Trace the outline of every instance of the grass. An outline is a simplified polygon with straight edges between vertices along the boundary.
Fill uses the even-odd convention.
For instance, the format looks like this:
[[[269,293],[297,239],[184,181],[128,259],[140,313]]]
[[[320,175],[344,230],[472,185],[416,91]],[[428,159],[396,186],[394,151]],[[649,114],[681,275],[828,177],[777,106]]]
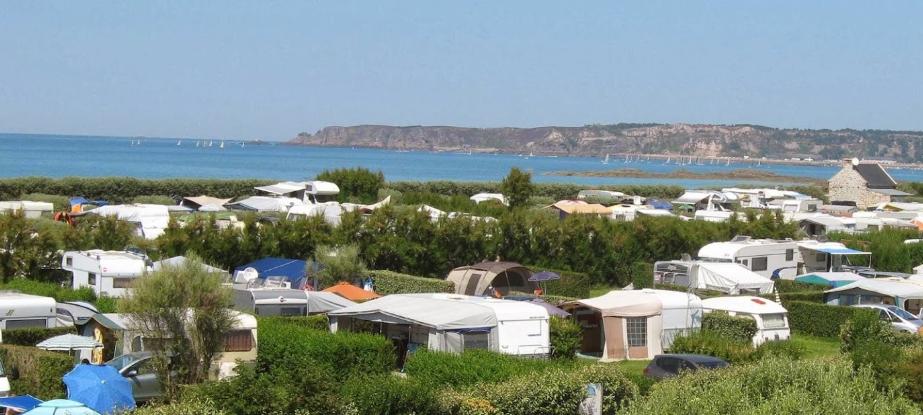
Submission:
[[[589,298],[591,298],[603,295],[613,290],[617,290],[621,288],[604,285],[597,285],[590,288]]]
[[[616,365],[627,374],[634,374],[639,376],[643,376],[643,371],[646,366],[650,363],[650,360],[622,360],[624,361],[615,362]]]
[[[797,333],[792,333],[790,340],[793,344],[800,346],[805,350],[805,354],[804,358],[814,358],[831,356],[839,354],[841,341],[837,338],[820,337]]]

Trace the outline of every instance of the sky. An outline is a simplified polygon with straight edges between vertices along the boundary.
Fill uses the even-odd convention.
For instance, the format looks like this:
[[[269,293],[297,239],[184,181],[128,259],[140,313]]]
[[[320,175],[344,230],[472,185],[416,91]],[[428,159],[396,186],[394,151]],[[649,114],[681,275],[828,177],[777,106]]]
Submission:
[[[923,2],[917,1],[579,1],[207,1],[0,1],[0,132],[282,140],[330,125],[384,124],[395,125],[450,125],[478,127],[568,125],[627,122],[750,123],[777,127],[906,129],[923,130]]]

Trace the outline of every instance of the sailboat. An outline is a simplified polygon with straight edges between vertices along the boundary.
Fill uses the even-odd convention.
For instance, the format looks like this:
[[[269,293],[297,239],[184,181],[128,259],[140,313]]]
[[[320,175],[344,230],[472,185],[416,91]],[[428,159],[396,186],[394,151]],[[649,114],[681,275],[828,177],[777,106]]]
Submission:
[[[245,142],[241,141],[243,142],[240,142],[240,147],[243,148],[245,147]]]
[[[197,140],[195,145],[197,148],[201,146],[201,140],[198,141]]]
[[[180,140],[178,140],[176,145],[179,146],[181,146],[182,141]]]
[[[671,160],[671,158],[669,155],[665,163],[663,164],[669,164]]]
[[[208,147],[212,147],[213,143],[213,140],[209,140],[207,147],[208,145]]]
[[[225,144],[226,143],[222,140],[219,146],[219,148],[222,148],[223,149]]]
[[[726,166],[729,166],[730,162],[730,157],[728,157],[727,160]]]
[[[609,161],[610,155],[607,153],[605,157],[602,161],[602,164],[609,164]]]

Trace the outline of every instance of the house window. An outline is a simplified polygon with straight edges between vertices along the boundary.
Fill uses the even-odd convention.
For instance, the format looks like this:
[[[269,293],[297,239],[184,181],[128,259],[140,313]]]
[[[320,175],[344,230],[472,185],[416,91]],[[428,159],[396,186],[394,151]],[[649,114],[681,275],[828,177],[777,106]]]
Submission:
[[[113,288],[131,288],[131,285],[133,281],[133,278],[114,278],[113,281]]]
[[[225,335],[224,344],[224,352],[242,352],[251,350],[253,347],[253,338],[250,330],[234,330],[236,331],[231,331]]]
[[[463,334],[463,350],[474,349],[489,349],[488,338],[488,332],[470,332]]]
[[[5,329],[9,330],[12,329],[39,328],[47,328],[47,319],[19,319],[17,320],[5,320]]]
[[[88,276],[88,285],[95,286],[97,281],[97,275],[94,273],[89,273]]]
[[[752,259],[752,263],[751,270],[754,271],[763,271],[767,270],[768,266],[768,261],[767,257],[756,257]]]
[[[792,249],[787,249],[785,253],[785,260],[788,261],[793,261],[794,259],[794,250]]]
[[[643,347],[647,345],[647,317],[638,317],[636,318],[627,318],[627,331],[628,347]]]

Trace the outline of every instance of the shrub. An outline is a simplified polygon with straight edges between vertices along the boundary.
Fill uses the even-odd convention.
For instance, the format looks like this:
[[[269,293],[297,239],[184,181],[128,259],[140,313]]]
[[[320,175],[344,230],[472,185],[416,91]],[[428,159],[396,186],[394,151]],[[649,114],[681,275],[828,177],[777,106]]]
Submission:
[[[316,176],[317,180],[328,181],[337,184],[340,190],[338,200],[342,202],[353,201],[363,203],[369,203],[374,201],[378,194],[380,188],[384,187],[384,176],[382,172],[373,172],[365,168],[358,167],[356,168],[348,168],[329,170],[325,170]]]
[[[838,306],[797,301],[793,301],[786,304],[790,326],[793,331],[821,337],[834,337],[839,335],[841,326],[852,317],[858,314],[876,314],[871,310],[854,307]]]
[[[375,282],[375,291],[379,294],[384,295],[404,293],[455,293],[454,282],[433,278],[420,277],[384,270],[374,270],[369,272]]]
[[[803,347],[790,341],[768,341],[757,347],[755,351],[751,356],[751,360],[755,361],[767,358],[771,356],[778,357],[783,357],[795,360],[801,358],[805,355],[806,351]]]
[[[791,292],[780,292],[779,296],[783,305],[787,304],[794,301],[817,303],[824,304],[824,291],[793,291]]]
[[[745,343],[749,343],[758,330],[757,325],[755,320],[751,318],[731,316],[725,312],[713,311],[704,315],[702,319],[702,330],[711,332],[734,341]]]
[[[541,298],[550,304],[555,305],[559,305],[566,302],[578,300],[580,298],[574,297],[555,295],[550,295],[544,294]]]
[[[775,281],[775,285],[774,285],[778,292],[782,293],[797,292],[807,292],[811,291],[818,292],[823,292],[829,288],[821,285],[805,283],[792,280],[779,279]]]
[[[279,316],[261,317],[259,319],[261,325],[264,321],[268,324],[273,324],[290,325],[307,328],[319,331],[329,331],[329,321],[327,315],[323,314],[316,314],[318,315],[304,316],[289,316],[283,317]]]
[[[69,211],[70,201],[67,196],[46,194],[42,193],[30,193],[28,194],[23,194],[18,197],[21,200],[25,200],[39,202],[49,202],[53,204],[53,209],[56,211]]]
[[[413,379],[429,384],[459,387],[471,385],[481,382],[503,382],[515,376],[530,372],[539,371],[556,365],[548,361],[533,359],[526,359],[484,350],[468,350],[460,354],[425,350],[419,350],[408,358],[404,367],[404,372]]]
[[[76,329],[73,327],[59,327],[55,328],[26,328],[20,329],[4,330],[2,339],[4,344],[27,346],[34,346],[44,340],[55,336],[72,333],[76,335]]]
[[[580,298],[584,298],[588,297],[592,284],[592,278],[586,273],[528,265],[527,267],[533,272],[550,271],[558,274],[562,277],[557,280],[553,280],[542,283],[548,293],[558,296],[563,296]]]
[[[882,413],[920,414],[920,410],[894,389],[879,390],[870,372],[866,368],[855,372],[847,360],[809,360],[795,361],[779,358],[770,358],[755,363],[721,370],[695,372],[656,384],[648,396],[634,401],[624,413],[628,415],[666,414],[689,415],[695,414],[750,415],[825,413],[829,414],[862,413]]]
[[[354,245],[347,245],[338,247],[324,246],[318,246],[315,255],[317,260],[322,266],[318,274],[319,278],[319,282],[322,287],[329,287],[341,281],[350,281],[363,277],[368,273],[364,262],[360,259],[358,246]],[[307,265],[309,273],[313,266],[310,260]]]
[[[171,196],[159,195],[140,195],[132,198],[130,203],[141,204],[147,204],[170,205],[174,205],[178,203]]]
[[[897,369],[898,374],[905,380],[904,385],[904,395],[918,403],[923,403],[923,382],[920,381],[923,379],[923,349],[917,348],[909,352],[905,359],[902,360]]]
[[[650,288],[654,288],[653,272],[653,268],[651,264],[646,262],[635,262],[631,268],[632,284],[635,289]]]
[[[754,351],[752,343],[732,340],[719,334],[703,330],[699,332],[687,335],[675,337],[670,349],[670,353],[681,353],[700,354],[712,356],[720,358],[732,363],[739,363],[749,361]]]
[[[63,375],[70,371],[74,365],[73,357],[67,354],[46,351],[32,347],[0,344],[0,360],[4,364],[7,375],[11,382],[11,388],[14,393],[20,395],[29,394],[42,399],[52,399],[65,395],[65,388],[62,381]]]
[[[37,281],[25,279],[14,279],[0,286],[0,289],[7,290],[14,290],[22,293],[50,297],[54,298],[58,302],[76,301],[95,302],[97,298],[91,288],[86,287],[75,290],[67,288],[55,283]]]
[[[227,180],[205,179],[140,179],[129,177],[104,177],[88,178],[68,177],[57,179],[41,177],[21,177],[0,180],[0,199],[16,198],[20,195],[30,193],[42,193],[66,196],[82,196],[92,199],[104,199],[112,203],[126,203],[136,196],[149,195],[199,195],[204,194],[216,197],[236,197],[253,193],[253,187],[275,183],[271,180]]]
[[[229,415],[223,409],[210,400],[196,398],[192,398],[181,402],[176,402],[163,405],[149,405],[137,408],[126,413],[126,415]]]
[[[550,341],[553,358],[565,358],[567,359],[574,358],[582,340],[582,329],[579,323],[570,318],[565,318],[553,316],[549,319],[550,327]]]
[[[341,396],[359,410],[359,414],[380,415],[425,414],[438,413],[438,407],[436,399],[436,391],[434,387],[419,381],[404,379],[392,374],[383,374],[375,376],[364,376],[348,379],[341,388]]]

